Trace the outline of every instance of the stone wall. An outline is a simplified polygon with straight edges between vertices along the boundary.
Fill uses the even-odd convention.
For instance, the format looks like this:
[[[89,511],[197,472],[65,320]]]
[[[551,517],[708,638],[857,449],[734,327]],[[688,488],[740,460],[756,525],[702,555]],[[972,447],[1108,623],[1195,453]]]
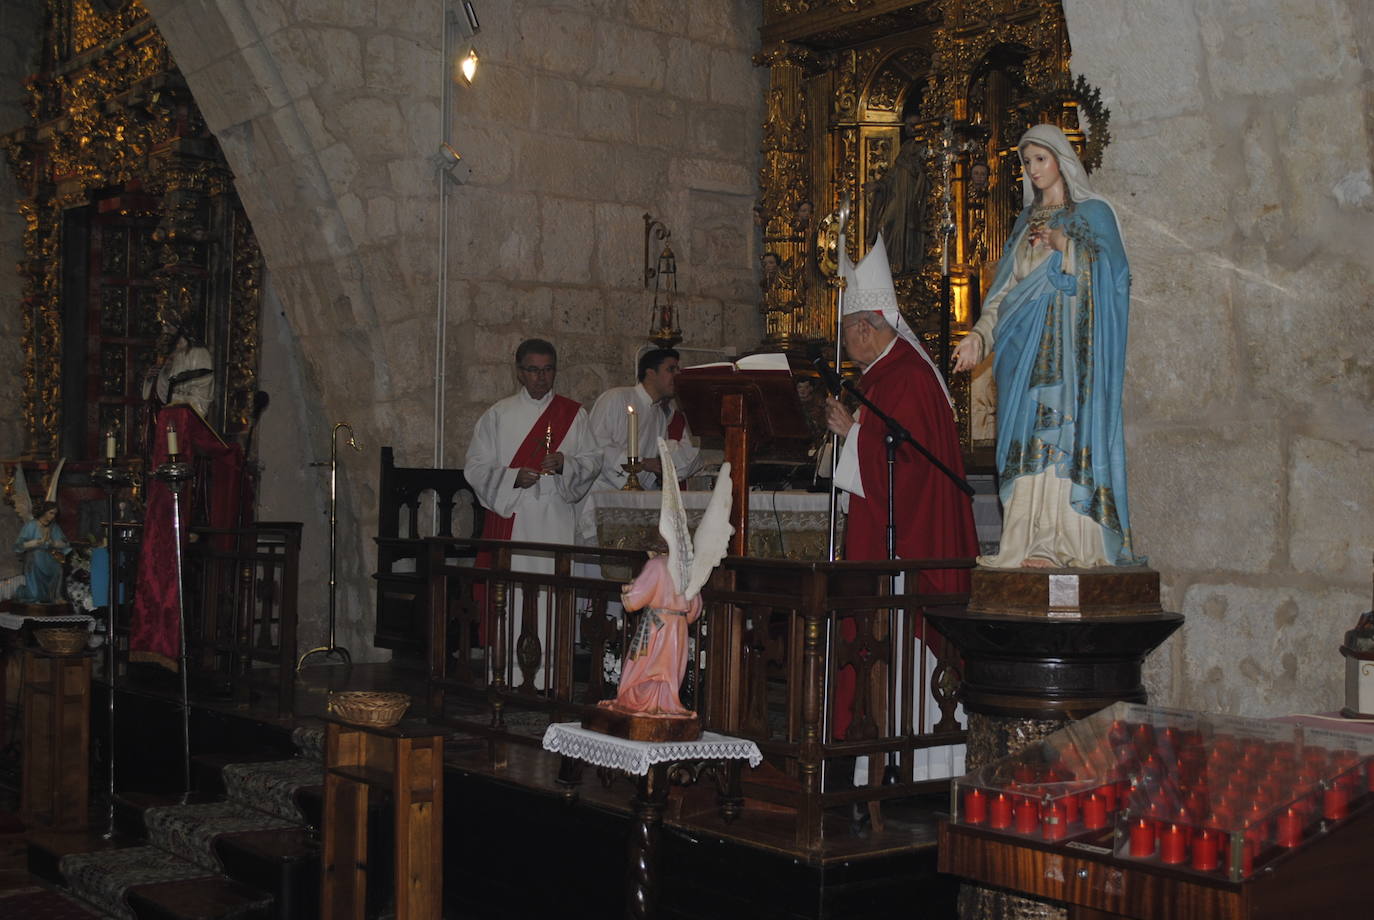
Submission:
[[[1252,715],[1338,709],[1343,693],[1340,636],[1370,604],[1370,568],[1374,542],[1374,295],[1374,189],[1371,182],[1374,129],[1374,8],[1361,0],[1143,0],[1127,4],[1064,0],[1075,70],[1102,89],[1114,136],[1094,185],[1118,205],[1134,279],[1126,405],[1133,519],[1139,547],[1164,576],[1166,606],[1188,616],[1186,626],[1149,662],[1152,693],[1162,703]]]
[[[23,383],[22,312],[18,307],[23,293],[23,282],[14,267],[25,259],[23,244],[24,220],[13,206],[19,191],[5,156],[0,152],[0,202],[10,203],[0,207],[0,408],[0,458],[17,458],[26,448],[22,414]],[[37,69],[43,0],[18,0],[0,4],[0,136],[22,127],[27,121],[25,79]],[[19,558],[7,551],[18,535],[19,520],[8,506],[0,505],[0,572],[0,576],[17,573],[22,567]]]
[[[762,77],[750,64],[760,12],[751,0],[557,2],[553,0],[479,0],[481,70],[474,87],[454,87],[453,142],[473,171],[468,185],[450,189],[444,465],[459,466],[475,418],[491,401],[514,390],[512,350],[522,335],[543,334],[563,347],[559,389],[582,400],[630,378],[650,312],[641,281],[643,212],[660,216],[674,229],[687,342],[707,354],[753,345],[762,334],[755,308],[753,226]],[[234,171],[284,318],[281,349],[264,347],[264,379],[280,382],[268,414],[290,412],[280,437],[263,438],[265,507],[319,507],[321,481],[301,463],[328,454],[328,426],[348,419],[368,449],[341,477],[339,543],[340,641],[358,655],[371,645],[376,449],[390,443],[404,465],[428,465],[436,453],[434,434],[439,231],[437,153],[441,138],[441,2],[435,0],[382,5],[369,0],[240,3],[233,0],[145,0]],[[323,595],[303,591],[304,644],[322,634]],[[319,517],[307,521],[306,543],[328,539]],[[299,368],[269,367],[266,361],[299,360]],[[314,569],[302,586],[320,584]]]

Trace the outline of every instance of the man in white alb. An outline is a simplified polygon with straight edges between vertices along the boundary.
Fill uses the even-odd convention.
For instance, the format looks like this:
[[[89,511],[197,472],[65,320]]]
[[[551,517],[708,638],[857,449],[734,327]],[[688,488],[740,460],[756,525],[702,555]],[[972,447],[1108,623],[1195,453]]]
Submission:
[[[600,453],[601,469],[591,492],[622,489],[627,480],[629,409],[637,416],[637,446],[643,469],[638,476],[645,489],[658,489],[662,466],[658,453],[658,441],[661,437],[668,443],[680,479],[692,476],[701,466],[700,452],[693,442],[682,411],[675,405],[676,377],[681,367],[677,350],[660,348],[647,351],[638,362],[636,385],[612,388],[598,397],[591,411],[589,420],[591,435]],[[585,544],[593,545],[597,543],[593,500],[585,501],[580,513],[580,537]]]
[[[598,455],[588,433],[587,416],[579,403],[553,392],[558,358],[553,344],[540,339],[528,339],[517,347],[515,365],[520,387],[516,393],[497,402],[479,418],[465,458],[464,474],[487,513],[483,525],[482,537],[532,542],[574,544],[576,533],[576,505],[589,489],[598,470]],[[521,554],[512,557],[512,570],[552,573],[555,567],[551,555]],[[515,625],[514,637],[522,635],[523,599],[517,590],[508,609],[508,622]],[[541,644],[547,634],[543,611],[548,607],[541,592],[538,617]],[[536,684],[542,680],[543,654]],[[479,556],[479,565],[490,564]],[[482,641],[486,641],[484,621]]]

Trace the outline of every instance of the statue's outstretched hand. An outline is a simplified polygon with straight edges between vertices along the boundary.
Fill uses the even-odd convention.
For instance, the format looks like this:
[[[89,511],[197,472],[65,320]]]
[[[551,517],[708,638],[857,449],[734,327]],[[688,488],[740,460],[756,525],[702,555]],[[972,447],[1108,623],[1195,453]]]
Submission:
[[[960,343],[955,349],[953,355],[954,362],[953,371],[957,373],[972,370],[983,360],[983,346],[982,339],[978,334],[970,333]]]

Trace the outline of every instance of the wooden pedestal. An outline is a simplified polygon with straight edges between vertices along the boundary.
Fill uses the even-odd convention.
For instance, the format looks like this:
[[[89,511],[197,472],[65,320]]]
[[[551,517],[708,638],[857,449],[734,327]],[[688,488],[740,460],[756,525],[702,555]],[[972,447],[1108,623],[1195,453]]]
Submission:
[[[440,920],[442,903],[443,732],[426,725],[400,725],[390,728],[363,727],[326,717],[324,838],[321,913],[322,920],[364,920],[368,866],[368,800],[374,792],[389,796],[394,815],[396,899],[394,916],[399,920]]]
[[[87,825],[89,801],[89,725],[92,660],[90,654],[56,655],[37,649],[24,649],[23,712],[24,729],[21,814],[27,819],[61,829],[81,829]]]
[[[662,742],[689,742],[699,739],[702,732],[700,718],[694,713],[689,716],[656,716],[626,713],[603,707],[599,707],[583,717],[582,726],[586,729],[633,741]]]

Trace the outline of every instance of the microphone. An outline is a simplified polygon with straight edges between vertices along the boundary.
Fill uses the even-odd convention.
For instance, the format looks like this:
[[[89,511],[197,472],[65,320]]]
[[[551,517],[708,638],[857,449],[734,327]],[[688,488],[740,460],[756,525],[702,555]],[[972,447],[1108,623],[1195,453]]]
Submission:
[[[838,397],[841,391],[842,381],[840,377],[824,357],[818,357],[812,362],[832,396]]]

